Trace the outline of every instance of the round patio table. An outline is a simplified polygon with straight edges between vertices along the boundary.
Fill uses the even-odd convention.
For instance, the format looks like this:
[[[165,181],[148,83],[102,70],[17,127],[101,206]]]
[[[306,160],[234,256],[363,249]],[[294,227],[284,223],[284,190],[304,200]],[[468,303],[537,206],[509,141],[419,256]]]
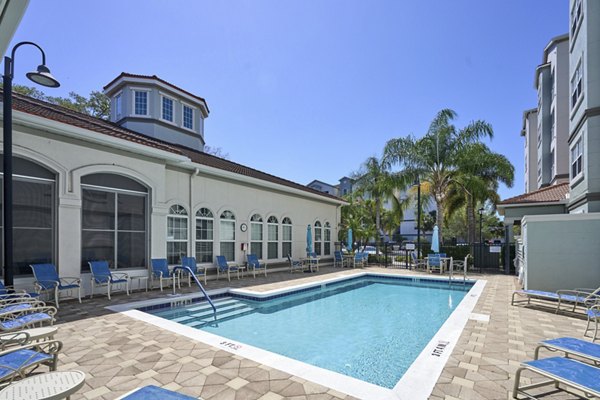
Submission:
[[[68,398],[83,386],[85,379],[85,373],[76,370],[75,371],[57,372],[58,371],[35,375],[13,383],[0,391],[0,400],[13,400],[17,399],[24,400],[55,400]]]

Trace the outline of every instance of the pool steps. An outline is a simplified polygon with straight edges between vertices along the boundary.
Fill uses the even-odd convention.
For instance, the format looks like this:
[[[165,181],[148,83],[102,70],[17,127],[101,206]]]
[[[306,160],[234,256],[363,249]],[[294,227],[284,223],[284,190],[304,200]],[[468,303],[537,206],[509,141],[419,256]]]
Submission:
[[[197,303],[192,306],[188,306],[184,308],[174,310],[168,309],[155,313],[155,315],[189,326],[199,328],[205,325],[215,323],[236,317],[254,311],[254,307],[244,302],[234,298],[228,297],[224,297],[213,301],[216,308],[216,320],[211,305],[206,302]],[[173,315],[179,315],[175,318],[172,318]]]

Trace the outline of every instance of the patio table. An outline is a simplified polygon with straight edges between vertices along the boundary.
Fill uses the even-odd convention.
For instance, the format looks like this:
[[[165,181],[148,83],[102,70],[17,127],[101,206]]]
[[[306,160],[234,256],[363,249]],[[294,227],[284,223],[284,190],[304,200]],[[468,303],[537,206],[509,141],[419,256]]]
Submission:
[[[69,399],[71,394],[73,394],[83,386],[85,379],[85,373],[75,370],[76,371],[56,372],[58,371],[34,375],[11,384],[5,388],[0,393],[0,400],[13,400],[17,399],[24,400],[56,400],[65,398]]]

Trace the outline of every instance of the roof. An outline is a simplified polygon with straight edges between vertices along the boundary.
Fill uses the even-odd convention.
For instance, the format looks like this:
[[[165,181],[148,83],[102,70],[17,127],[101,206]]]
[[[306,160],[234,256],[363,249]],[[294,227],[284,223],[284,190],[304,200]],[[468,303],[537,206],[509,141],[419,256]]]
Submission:
[[[158,81],[174,89],[184,93],[204,103],[208,112],[210,112],[207,103],[205,99],[199,96],[193,94],[188,91],[181,88],[169,82],[162,79],[155,75],[146,75],[134,74],[123,72],[106,85],[103,88],[105,91],[112,85],[120,79],[125,78],[149,79]]]
[[[568,199],[569,189],[569,182],[564,182],[556,185],[548,186],[533,192],[527,193],[503,200],[497,204],[499,206],[544,203],[564,203]]]
[[[305,186],[255,169],[199,151],[162,141],[122,127],[112,122],[94,117],[43,101],[22,95],[13,92],[13,109],[22,112],[85,129],[90,131],[136,143],[190,158],[192,162],[249,177],[285,186],[331,199],[342,201],[338,197],[309,188]]]

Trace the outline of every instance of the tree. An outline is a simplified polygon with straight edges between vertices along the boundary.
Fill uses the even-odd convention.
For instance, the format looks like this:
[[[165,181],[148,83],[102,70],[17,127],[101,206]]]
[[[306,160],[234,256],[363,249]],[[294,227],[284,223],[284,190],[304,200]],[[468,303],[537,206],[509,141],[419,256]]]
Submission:
[[[23,85],[13,85],[13,91],[17,93],[63,107],[98,118],[106,120],[110,118],[110,99],[100,91],[92,91],[88,98],[71,91],[68,97],[58,97],[48,96],[36,88]]]
[[[439,230],[439,241],[443,244],[443,233],[445,210],[449,190],[459,173],[459,157],[467,145],[479,142],[483,137],[493,138],[493,130],[490,124],[481,120],[473,121],[463,128],[458,130],[451,122],[456,118],[456,113],[449,109],[443,109],[436,116],[431,123],[427,132],[422,138],[418,139],[412,135],[402,138],[393,139],[387,142],[384,152],[384,162],[391,165],[396,164],[403,168],[404,174],[428,183],[437,209],[437,223]]]
[[[375,236],[377,239],[382,232],[381,216],[382,210],[382,205],[385,200],[391,200],[397,213],[402,213],[402,206],[398,198],[394,193],[405,188],[406,184],[400,175],[391,173],[387,164],[381,162],[378,158],[373,156],[368,158],[363,164],[360,171],[354,174],[355,178],[355,193],[363,198],[372,200],[375,219]]]
[[[204,152],[211,155],[221,158],[225,159],[229,159],[229,155],[228,153],[224,153],[221,147],[212,147],[208,145],[204,145]]]

